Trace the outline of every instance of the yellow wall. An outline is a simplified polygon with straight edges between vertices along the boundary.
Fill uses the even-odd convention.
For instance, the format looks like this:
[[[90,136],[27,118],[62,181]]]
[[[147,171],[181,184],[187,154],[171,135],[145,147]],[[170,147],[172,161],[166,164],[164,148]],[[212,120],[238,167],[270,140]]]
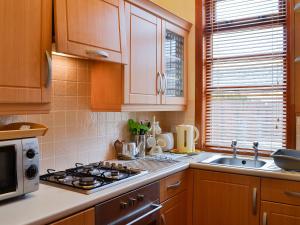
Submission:
[[[153,0],[151,1],[157,4],[180,17],[185,19],[194,24],[195,18],[195,0]]]
[[[190,124],[194,123],[195,105],[195,25],[194,27],[195,21],[195,0],[153,0],[151,1],[157,4],[178,16],[192,23],[193,25],[189,37],[188,47],[189,51],[188,58],[188,71],[189,75],[188,86],[188,93],[189,97],[188,108],[184,115],[176,115],[176,118],[182,118],[177,123],[190,123]]]

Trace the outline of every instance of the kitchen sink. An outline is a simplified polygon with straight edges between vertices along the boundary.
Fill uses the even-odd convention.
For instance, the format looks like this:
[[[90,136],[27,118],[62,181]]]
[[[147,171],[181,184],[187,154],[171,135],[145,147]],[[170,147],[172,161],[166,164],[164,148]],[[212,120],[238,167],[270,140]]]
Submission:
[[[216,159],[210,162],[216,164],[228,165],[241,167],[252,168],[259,168],[263,167],[266,163],[265,161],[259,160],[248,159],[238,158],[234,158],[223,157]]]
[[[207,164],[215,166],[228,167],[234,168],[255,169],[269,171],[274,171],[281,170],[275,164],[273,158],[261,157],[257,160],[256,161],[253,157],[243,156],[240,155],[236,157],[232,156],[234,155],[220,154],[213,154],[213,152],[209,158],[208,156],[205,160],[198,161],[198,163]]]

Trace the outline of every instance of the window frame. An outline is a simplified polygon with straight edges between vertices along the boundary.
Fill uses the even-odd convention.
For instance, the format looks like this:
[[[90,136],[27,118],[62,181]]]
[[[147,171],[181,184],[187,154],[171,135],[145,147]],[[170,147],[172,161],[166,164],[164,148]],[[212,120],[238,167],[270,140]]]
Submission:
[[[205,4],[206,0],[195,0],[195,63],[196,67],[195,74],[195,124],[200,132],[200,137],[198,142],[196,148],[202,150],[223,153],[230,153],[233,151],[229,148],[211,149],[204,149],[205,144],[206,130],[205,124],[206,118],[205,112],[206,100],[205,92],[206,88],[206,69],[204,63],[206,59],[206,49],[205,49],[207,40],[204,34],[206,13]],[[286,139],[287,148],[295,149],[296,145],[296,128],[295,97],[295,92],[294,81],[295,77],[294,72],[294,60],[295,56],[294,49],[295,46],[294,41],[294,12],[293,8],[294,4],[294,0],[285,0],[287,5],[287,96],[286,135],[287,141]],[[244,149],[239,151],[239,154],[253,155],[253,151]],[[273,151],[259,151],[260,156],[269,156]]]

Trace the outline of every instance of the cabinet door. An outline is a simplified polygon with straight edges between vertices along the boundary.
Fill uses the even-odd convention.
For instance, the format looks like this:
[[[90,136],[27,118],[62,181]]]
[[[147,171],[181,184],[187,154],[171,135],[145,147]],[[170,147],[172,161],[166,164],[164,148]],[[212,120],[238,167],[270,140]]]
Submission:
[[[51,70],[49,66],[51,66],[51,25],[52,5],[51,0],[4,0],[0,2],[0,34],[1,32],[0,43],[0,103],[46,103],[50,102],[50,85],[51,81],[47,77],[51,75]],[[48,62],[46,52],[48,53]]]
[[[92,208],[87,210],[76,214],[51,224],[49,225],[95,225],[95,213],[94,208]]]
[[[163,21],[162,30],[162,41],[163,39],[162,49],[163,83],[162,100],[163,104],[179,104],[183,105],[186,104],[187,98],[187,75],[188,71],[187,64],[187,52],[188,32],[170,23]]]
[[[187,223],[187,211],[188,207],[187,206],[187,192],[186,190],[176,195],[162,204],[164,206],[161,210],[161,225],[186,225]]]
[[[295,55],[296,59],[295,66],[295,107],[296,113],[300,113],[300,42],[299,44],[300,36],[300,10],[299,8],[296,12],[295,10],[294,23],[294,28],[292,29],[295,33],[294,41],[295,47]],[[300,4],[300,0],[295,0],[295,5],[298,4]]]
[[[129,62],[128,66],[125,66],[125,81],[124,85],[125,93],[124,100],[125,104],[160,104],[159,83],[161,80],[158,75],[161,67],[160,63],[161,61],[161,19],[135,6],[126,3],[125,6],[127,34],[127,38],[129,49]]]
[[[260,179],[255,177],[222,173],[196,170],[194,173],[194,213],[193,211],[194,219],[194,225],[258,225],[259,223]]]
[[[294,206],[283,204],[263,201],[262,203],[261,214],[261,225],[300,225],[300,207],[298,206]]]
[[[124,2],[123,0],[55,0],[55,19],[57,51],[65,53],[98,60],[102,60],[122,63],[126,63],[125,40],[126,36],[125,31]]]

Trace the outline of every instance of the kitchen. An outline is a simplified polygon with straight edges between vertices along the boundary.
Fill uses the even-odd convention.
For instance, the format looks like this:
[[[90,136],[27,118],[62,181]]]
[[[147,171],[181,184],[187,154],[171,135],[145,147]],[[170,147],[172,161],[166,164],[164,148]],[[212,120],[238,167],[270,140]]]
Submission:
[[[0,4],[0,29],[2,34],[0,44],[0,154],[1,167],[0,180],[0,225],[22,224],[87,225],[118,224],[207,225],[252,225],[300,224],[300,183],[298,151],[276,150],[281,149],[300,149],[300,103],[299,82],[300,32],[300,1],[296,0],[226,0],[222,1],[206,0],[84,0],[3,0]],[[148,136],[143,148],[144,153],[132,151],[140,148],[139,142],[133,142],[133,136]],[[146,135],[130,129],[129,121],[137,122],[133,127],[147,124]],[[168,143],[171,147],[166,148],[169,135],[175,139]]]

